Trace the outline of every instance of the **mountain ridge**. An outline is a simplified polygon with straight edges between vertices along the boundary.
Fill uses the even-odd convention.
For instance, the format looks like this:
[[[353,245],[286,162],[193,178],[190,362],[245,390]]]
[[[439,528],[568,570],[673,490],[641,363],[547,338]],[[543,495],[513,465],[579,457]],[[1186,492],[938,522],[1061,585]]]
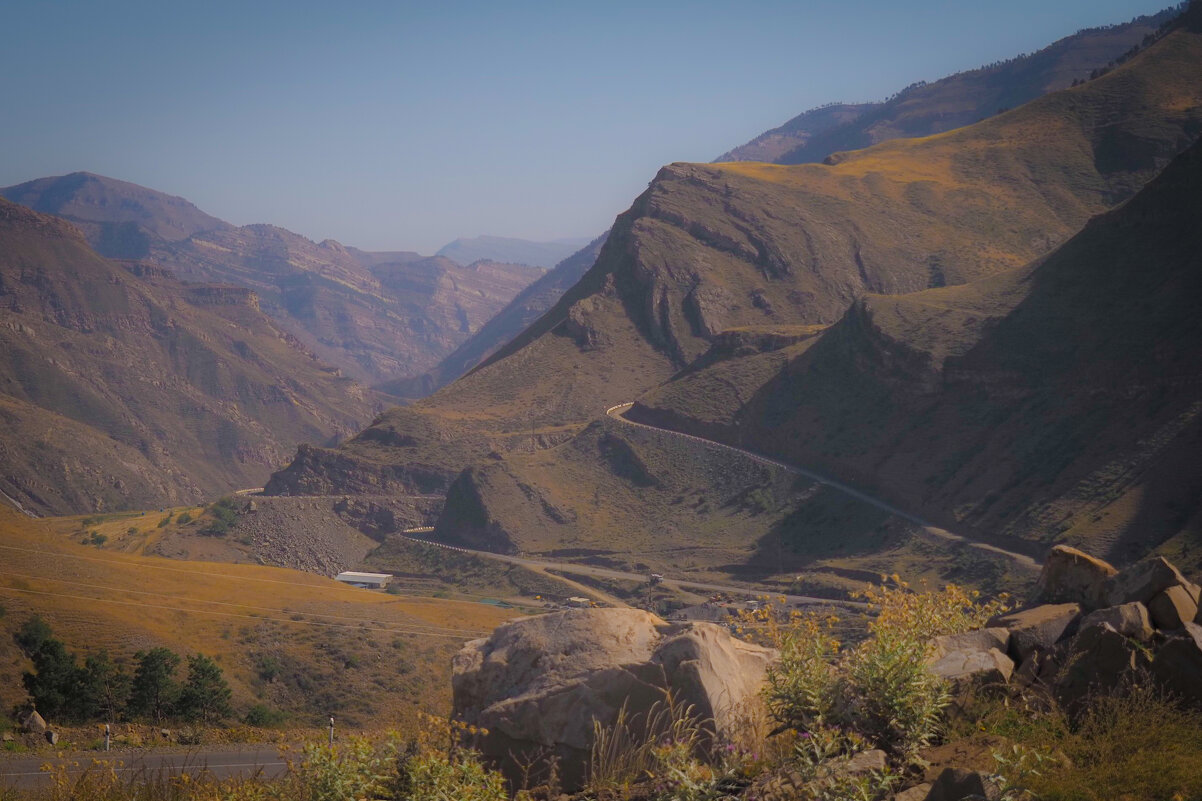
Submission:
[[[380,398],[321,363],[260,312],[256,295],[244,287],[182,283],[158,266],[106,260],[94,252],[74,224],[0,199],[0,413],[8,425],[0,490],[37,513],[91,511],[187,501],[261,483],[269,470],[301,441],[330,441],[351,433],[369,419]]]
[[[234,226],[202,212],[186,200],[122,181],[86,173],[40,179],[0,190],[1,194],[66,218],[81,229],[101,255],[154,262],[186,280],[238,284],[255,290],[265,311],[310,350],[363,383],[370,384],[432,367],[505,305],[518,291],[543,274],[543,269],[516,265],[483,271],[405,251],[370,253],[327,239],[319,243],[281,227],[267,224]],[[397,293],[379,281],[381,271],[403,286]],[[441,268],[437,277],[429,275],[431,265]]]
[[[854,104],[830,103],[810,110],[726,153],[714,161],[761,161],[790,164],[821,161],[833,152],[860,149],[894,138],[929,135],[961,127],[1034,99],[1043,94],[1077,84],[1150,40],[1182,10],[1179,5],[1117,25],[1083,29],[1033,53],[951,75],[932,82],[918,81],[884,101]]]
[[[971,281],[1031,262],[1075,234],[1088,218],[1128,198],[1202,131],[1202,39],[1180,27],[1119,68],[1076,89],[1063,90],[976,125],[921,139],[896,140],[832,158],[828,164],[785,166],[749,163],[668,165],[617,221],[595,264],[554,307],[467,375],[413,406],[391,409],[336,452],[314,449],[272,479],[270,492],[303,494],[311,487],[338,487],[340,479],[322,473],[325,459],[344,477],[361,466],[364,474],[401,476],[410,469],[449,485],[464,465],[566,442],[607,406],[636,398],[701,358],[719,343],[795,338],[839,320],[849,304],[866,292],[908,292]]]

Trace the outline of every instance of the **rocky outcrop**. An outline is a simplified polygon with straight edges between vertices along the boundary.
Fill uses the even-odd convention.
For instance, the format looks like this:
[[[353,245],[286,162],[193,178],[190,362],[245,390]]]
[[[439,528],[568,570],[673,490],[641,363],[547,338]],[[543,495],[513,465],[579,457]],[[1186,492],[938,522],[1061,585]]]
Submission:
[[[992,625],[1006,627],[1010,632],[1010,653],[1021,663],[1038,650],[1047,650],[1072,633],[1074,625],[1080,617],[1081,609],[1078,604],[1043,605],[1000,616],[991,621]]]
[[[1163,686],[1183,699],[1196,705],[1202,706],[1202,626],[1188,622],[1177,635],[1172,637],[1159,648],[1152,666],[1152,673]]]
[[[677,709],[687,709],[716,736],[732,731],[739,716],[760,702],[758,693],[775,652],[737,640],[717,625],[702,623],[672,625],[645,611],[630,609],[589,609],[525,618],[500,626],[489,638],[468,643],[453,660],[454,714],[466,723],[487,728],[481,751],[509,773],[515,773],[519,759],[558,756],[561,775],[568,787],[581,783],[596,726],[612,727],[622,716],[641,732],[649,716],[665,709],[669,698]]]
[[[936,637],[932,642],[931,654],[928,659],[929,670],[936,675],[955,683],[1006,684],[1010,679],[1016,665],[1005,653],[1010,643],[1011,633],[1004,627],[993,627],[963,633]]]
[[[986,799],[986,801],[996,801],[1002,797],[1002,789],[995,778],[980,772],[957,768],[947,768],[938,777],[925,797],[925,801],[960,801],[964,799]]]
[[[1079,550],[1054,548],[1044,568],[1035,598],[1072,599],[1070,603],[1040,605],[997,617],[991,622],[1009,629],[1009,652],[1019,664],[1017,674],[1022,683],[1041,683],[1050,687],[1058,701],[1072,713],[1080,711],[1092,695],[1112,692],[1146,672],[1165,688],[1188,703],[1202,704],[1202,627],[1193,621],[1198,615],[1198,587],[1162,556],[1150,557],[1119,571]],[[973,632],[972,649],[957,658],[985,670],[983,653],[994,641],[986,632]],[[1083,615],[1080,607],[1103,600],[1113,603]],[[946,649],[936,650],[933,660],[941,656]]]
[[[329,495],[336,494],[359,495],[421,495],[445,492],[453,476],[434,468],[428,468],[419,464],[385,464],[357,458],[343,451],[316,447],[303,443],[298,449],[294,459],[287,467],[273,474],[264,489],[264,495]]]
[[[1085,616],[1080,623],[1081,630],[1085,630],[1093,626],[1108,625],[1124,636],[1141,641],[1148,641],[1154,633],[1147,607],[1137,601],[1129,603],[1097,610]]]
[[[1106,581],[1105,592],[1107,605],[1114,605],[1135,601],[1148,604],[1159,594],[1175,586],[1183,588],[1196,605],[1200,592],[1199,586],[1185,578],[1179,570],[1165,559],[1157,556],[1145,559],[1117,573]]]
[[[1053,603],[1074,602],[1089,610],[1106,606],[1106,582],[1118,572],[1112,565],[1074,548],[1056,544],[1046,558],[1038,580],[1034,601],[1038,603]]]

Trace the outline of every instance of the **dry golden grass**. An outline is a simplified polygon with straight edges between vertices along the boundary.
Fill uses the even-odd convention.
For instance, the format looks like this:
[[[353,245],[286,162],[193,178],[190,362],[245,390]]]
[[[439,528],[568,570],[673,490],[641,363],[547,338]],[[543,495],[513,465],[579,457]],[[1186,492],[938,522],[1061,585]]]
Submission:
[[[438,712],[448,699],[449,655],[463,642],[489,631],[512,614],[488,605],[430,598],[401,597],[355,589],[318,576],[264,566],[183,562],[100,550],[67,540],[45,521],[33,521],[0,507],[0,597],[5,613],[0,619],[0,637],[6,656],[0,666],[0,700],[6,705],[22,700],[18,675],[25,665],[9,645],[13,631],[32,613],[42,616],[71,649],[87,654],[105,648],[121,660],[141,649],[163,645],[184,653],[202,652],[214,656],[231,680],[236,703],[245,706],[267,698],[303,714],[310,711],[305,700],[263,685],[257,678],[258,662],[266,653],[316,677],[331,670],[326,651],[339,650],[343,684],[367,695],[362,704],[389,711],[416,706]],[[403,673],[422,680],[413,686],[394,685],[389,675]]]

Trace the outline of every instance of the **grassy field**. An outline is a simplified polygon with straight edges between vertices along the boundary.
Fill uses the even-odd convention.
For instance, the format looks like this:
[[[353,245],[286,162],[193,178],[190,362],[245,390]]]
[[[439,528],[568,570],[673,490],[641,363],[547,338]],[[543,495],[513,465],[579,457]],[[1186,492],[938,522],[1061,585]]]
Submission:
[[[12,643],[12,634],[32,613],[42,616],[71,649],[84,654],[104,649],[127,664],[136,651],[162,645],[184,654],[202,652],[215,658],[232,686],[236,713],[260,703],[288,712],[298,724],[312,723],[333,712],[349,726],[380,727],[420,709],[436,712],[449,708],[450,657],[465,641],[486,633],[515,612],[475,602],[389,595],[354,589],[311,574],[262,566],[174,561],[98,549],[56,532],[54,524],[27,518],[0,506],[0,703],[6,708],[25,699],[19,673],[28,667]],[[137,527],[129,521],[113,518],[93,527]]]

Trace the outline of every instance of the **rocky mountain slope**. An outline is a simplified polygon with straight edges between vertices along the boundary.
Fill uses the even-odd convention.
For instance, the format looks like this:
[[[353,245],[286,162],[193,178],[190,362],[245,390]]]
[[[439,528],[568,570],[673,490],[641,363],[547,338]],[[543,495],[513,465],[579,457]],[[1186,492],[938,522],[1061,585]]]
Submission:
[[[470,336],[526,286],[543,274],[543,268],[483,261],[463,266],[441,256],[427,259],[410,252],[367,253],[327,239],[319,244],[285,229],[268,225],[236,227],[201,212],[187,201],[123,182],[83,172],[43,179],[0,190],[8,199],[73,221],[103,256],[149,260],[170,270],[183,280],[236,284],[256,291],[263,311],[320,358],[361,382],[374,383],[426,370]]]
[[[648,396],[636,407],[635,418],[737,440],[754,449],[840,474],[980,538],[1008,537],[1045,546],[1058,541],[1078,545],[1123,563],[1163,546],[1192,566],[1199,557],[1179,554],[1202,529],[1199,413],[1202,409],[1202,327],[1195,310],[1202,286],[1202,146],[1196,143],[1128,204],[1089,223],[1082,232],[1044,260],[973,284],[897,297],[867,296],[809,348],[788,358],[766,382],[744,382],[742,400],[725,393],[726,412],[710,390],[729,379],[726,365],[696,372]]]
[[[380,400],[310,355],[259,311],[257,295],[242,286],[185,284],[161,268],[138,262],[113,262],[96,255],[74,226],[0,199],[0,410],[7,434],[0,443],[0,491],[32,512],[50,513],[153,506],[192,500],[237,488],[260,485],[271,469],[301,442],[336,440],[359,428],[370,417]]]
[[[1029,263],[1076,233],[1089,217],[1127,199],[1202,131],[1202,35],[1180,27],[1125,65],[1087,84],[1053,94],[968,128],[918,140],[895,140],[819,165],[778,166],[746,163],[667,166],[615,225],[593,268],[546,314],[468,375],[413,406],[391,410],[338,450],[305,448],[291,466],[274,477],[269,490],[280,493],[367,491],[386,486],[403,491],[445,489],[463,466],[475,460],[553,445],[571,437],[609,405],[634,399],[715,350],[772,349],[800,341],[841,318],[847,307],[865,293],[903,293],[972,281]]]
[[[1072,86],[1155,37],[1159,29],[1179,13],[1172,7],[1157,14],[1138,17],[1128,23],[1083,30],[1033,53],[957,74],[929,83],[921,81],[904,89],[886,101],[856,104],[834,103],[812,109],[720,156],[717,161],[760,161],[790,164],[821,161],[833,152],[860,149],[894,138],[926,136],[968,125],[1051,92]]]
[[[520,292],[512,301],[434,368],[419,376],[387,382],[377,388],[402,398],[418,398],[426,396],[468,372],[494,353],[554,305],[581,277],[594,264],[607,236],[608,232],[564,260]]]

